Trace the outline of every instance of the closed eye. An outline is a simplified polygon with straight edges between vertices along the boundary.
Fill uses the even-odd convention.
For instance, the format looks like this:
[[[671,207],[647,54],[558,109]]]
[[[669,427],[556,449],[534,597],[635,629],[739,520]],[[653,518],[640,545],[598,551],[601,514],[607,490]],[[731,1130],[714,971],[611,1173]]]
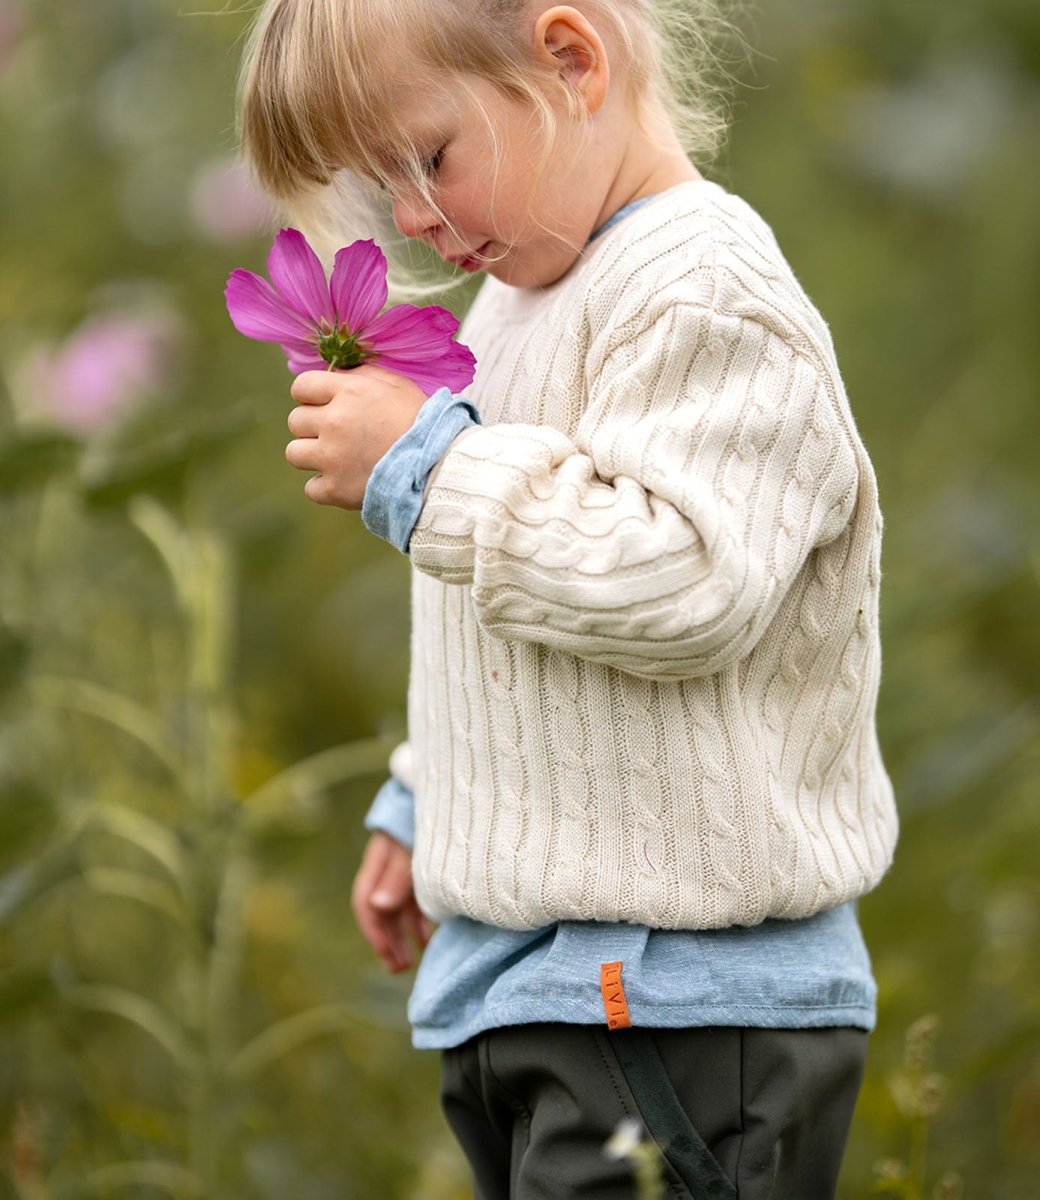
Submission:
[[[447,147],[447,143],[445,143],[433,154],[423,161],[422,168],[423,172],[427,177],[431,177],[437,174],[442,165]]]

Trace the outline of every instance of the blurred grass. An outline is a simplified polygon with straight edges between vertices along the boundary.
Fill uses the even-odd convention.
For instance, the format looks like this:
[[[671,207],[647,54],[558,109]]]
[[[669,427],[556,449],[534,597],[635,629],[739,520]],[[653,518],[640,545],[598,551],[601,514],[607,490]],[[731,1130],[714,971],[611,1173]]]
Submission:
[[[308,505],[283,458],[289,379],[277,350],[249,345],[229,328],[220,291],[233,266],[261,264],[270,231],[215,234],[202,202],[204,172],[233,151],[233,80],[247,13],[170,0],[93,0],[89,6],[0,0],[0,369],[0,1196],[462,1197],[465,1175],[436,1109],[436,1059],[410,1051],[403,1013],[407,982],[384,978],[351,925],[347,896],[384,747],[404,727],[408,565],[347,517]],[[1040,280],[1040,11],[1032,0],[761,3],[748,35],[757,52],[738,93],[731,143],[715,175],[761,209],[832,328],[855,412],[877,468],[886,518],[882,740],[900,800],[904,832],[895,869],[861,909],[880,984],[880,1022],[848,1157],[843,1196],[870,1195],[876,1160],[910,1155],[904,1035],[926,1013],[942,1018],[932,1054],[947,1091],[928,1123],[929,1182],[956,1170],[967,1196],[1027,1200],[1040,1170],[1040,888],[1036,876],[1040,618],[1037,479]],[[32,348],[55,348],[89,316],[158,307],[178,324],[177,359],[119,420],[71,434],[48,416]],[[309,759],[283,791],[264,784]]]

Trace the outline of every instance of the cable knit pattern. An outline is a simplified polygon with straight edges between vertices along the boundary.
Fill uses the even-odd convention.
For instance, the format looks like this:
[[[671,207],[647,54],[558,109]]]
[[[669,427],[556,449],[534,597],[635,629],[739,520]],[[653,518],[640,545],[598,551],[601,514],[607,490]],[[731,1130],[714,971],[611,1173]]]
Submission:
[[[410,545],[414,572],[410,723],[417,819],[414,871],[420,903],[435,918],[457,913],[509,928],[537,927],[559,919],[623,920],[667,928],[710,928],[809,915],[869,890],[888,866],[897,834],[893,797],[878,749],[873,721],[880,668],[878,609],[880,523],[874,474],[848,408],[826,326],[795,280],[767,226],[744,203],[711,183],[692,183],[663,194],[601,237],[560,283],[537,293],[486,281],[462,332],[480,362],[472,396],[485,422],[457,439],[434,472]]]

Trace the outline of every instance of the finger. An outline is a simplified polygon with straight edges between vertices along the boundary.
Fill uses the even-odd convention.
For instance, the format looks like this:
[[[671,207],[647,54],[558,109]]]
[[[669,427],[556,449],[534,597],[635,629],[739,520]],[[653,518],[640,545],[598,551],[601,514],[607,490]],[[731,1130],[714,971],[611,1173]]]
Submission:
[[[356,909],[361,902],[366,903],[385,867],[393,848],[393,842],[388,835],[376,832],[372,835],[366,845],[360,866],[356,874],[352,889],[352,903]]]
[[[408,937],[409,929],[403,913],[386,914],[369,905],[362,904],[357,914],[359,926],[366,939],[387,968],[393,972],[404,970],[412,965],[412,955]]]
[[[326,405],[336,393],[344,386],[345,376],[343,372],[325,371],[308,371],[296,376],[290,389],[291,398],[299,405]]]
[[[383,960],[392,972],[398,972],[412,967],[413,957],[408,935],[408,926],[405,916],[401,913],[396,913],[392,917],[382,920],[381,927],[386,939],[388,954]]]
[[[431,938],[433,930],[432,924],[419,908],[413,898],[407,909],[407,919],[411,936],[419,947],[425,947]]]
[[[325,506],[334,506],[352,509],[361,508],[361,503],[359,499],[356,503],[350,495],[337,493],[332,481],[323,474],[317,474],[308,479],[304,485],[304,493],[312,502]]]
[[[400,921],[399,916],[389,919],[373,910],[367,904],[362,904],[354,910],[358,925],[363,936],[373,950],[388,969],[395,972],[404,969],[411,964],[407,945],[398,928]]]
[[[390,971],[398,972],[411,966],[413,957],[409,941],[412,928],[410,910],[415,907],[410,870],[411,852],[386,834],[376,833],[369,842],[353,887],[352,904],[360,928],[366,939]]]
[[[361,379],[369,378],[383,381],[389,386],[399,386],[406,378],[398,373],[372,362],[366,362],[351,371],[352,378]]]
[[[391,853],[387,858],[384,869],[380,875],[371,896],[371,903],[377,909],[387,913],[401,912],[413,897],[410,855],[406,853]]]
[[[375,913],[388,952],[384,959],[391,971],[401,971],[411,966],[413,959],[410,938],[415,936],[422,946],[414,915],[418,910],[414,900],[410,855],[402,853],[391,853],[370,897],[370,904]]]
[[[290,411],[287,418],[287,425],[290,432],[297,438],[305,437],[310,438],[318,436],[321,423],[319,414],[320,410],[313,406],[298,406]]]
[[[366,895],[355,895],[352,906],[357,923],[362,936],[388,968],[392,970],[396,969],[398,960],[392,946],[392,942],[385,916],[372,908]]]
[[[285,456],[290,465],[298,469],[314,471],[318,470],[318,456],[319,450],[317,438],[298,438],[289,442],[286,447]]]
[[[394,845],[389,838],[375,835],[367,845],[361,866],[355,879],[352,891],[352,906],[360,931],[365,939],[388,968],[392,971],[399,969],[399,956],[394,948],[392,938],[385,915],[371,907],[371,895],[383,873]]]

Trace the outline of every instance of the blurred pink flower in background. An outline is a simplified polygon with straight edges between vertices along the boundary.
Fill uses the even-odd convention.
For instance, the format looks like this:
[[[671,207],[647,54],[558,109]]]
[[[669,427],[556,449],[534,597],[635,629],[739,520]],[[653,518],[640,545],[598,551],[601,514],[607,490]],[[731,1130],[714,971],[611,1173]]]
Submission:
[[[0,75],[2,75],[17,50],[24,28],[24,16],[22,10],[4,0],[0,0]]]
[[[233,156],[210,160],[198,169],[192,186],[190,202],[192,218],[198,230],[212,240],[221,242],[247,239],[268,231],[274,220],[274,209],[255,183],[247,166]]]
[[[180,338],[179,323],[173,314],[158,309],[153,312],[121,312],[99,313],[87,318],[56,350],[40,346],[31,352],[20,373],[22,407],[36,416],[47,417],[74,431],[86,433],[106,427],[169,383]]]

